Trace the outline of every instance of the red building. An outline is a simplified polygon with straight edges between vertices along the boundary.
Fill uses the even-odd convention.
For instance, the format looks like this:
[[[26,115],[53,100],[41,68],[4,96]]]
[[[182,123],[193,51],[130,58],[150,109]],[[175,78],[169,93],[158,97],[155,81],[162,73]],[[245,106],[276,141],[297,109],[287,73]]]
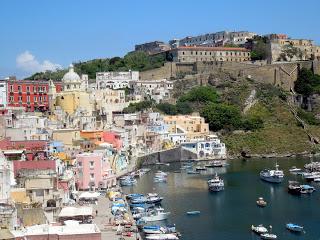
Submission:
[[[49,81],[32,80],[7,80],[7,94],[8,102],[7,107],[24,107],[26,111],[44,111],[48,110],[49,104],[49,98],[48,94],[49,86]],[[55,82],[56,92],[60,92],[62,88],[62,82]]]

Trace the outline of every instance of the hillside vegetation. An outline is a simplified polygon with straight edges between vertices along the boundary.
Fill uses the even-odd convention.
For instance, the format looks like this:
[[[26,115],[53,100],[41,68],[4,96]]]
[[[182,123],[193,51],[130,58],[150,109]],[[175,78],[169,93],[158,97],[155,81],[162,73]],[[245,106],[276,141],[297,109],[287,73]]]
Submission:
[[[137,71],[143,71],[160,67],[163,65],[166,60],[166,55],[159,55],[151,56],[145,53],[146,52],[137,51],[135,52],[131,52],[127,54],[122,58],[118,57],[99,59],[89,60],[91,61],[77,62],[73,63],[75,68],[75,71],[79,74],[88,74],[90,79],[95,79],[96,75],[96,72],[117,71],[130,71],[128,70]],[[38,80],[39,79],[44,79],[61,80],[63,76],[67,71],[67,69],[61,69],[56,71],[49,71],[36,73],[26,79]]]

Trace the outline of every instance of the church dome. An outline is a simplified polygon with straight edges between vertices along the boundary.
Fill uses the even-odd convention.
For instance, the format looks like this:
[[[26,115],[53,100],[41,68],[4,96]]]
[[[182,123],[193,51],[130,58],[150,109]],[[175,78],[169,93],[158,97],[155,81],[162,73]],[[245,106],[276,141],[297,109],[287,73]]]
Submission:
[[[74,68],[72,64],[69,67],[69,71],[63,76],[62,81],[66,83],[67,82],[79,82],[81,81],[80,77],[74,70]]]

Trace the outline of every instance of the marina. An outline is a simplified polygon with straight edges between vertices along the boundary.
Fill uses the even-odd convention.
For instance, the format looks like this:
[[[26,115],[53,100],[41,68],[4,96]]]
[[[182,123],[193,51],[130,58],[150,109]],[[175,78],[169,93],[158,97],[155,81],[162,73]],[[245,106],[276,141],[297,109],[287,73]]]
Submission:
[[[276,159],[284,175],[283,182],[276,184],[260,180],[260,172],[264,169],[274,169],[275,159],[262,159],[234,160],[228,161],[228,166],[214,168],[210,168],[197,174],[187,174],[188,170],[197,168],[197,163],[173,163],[169,166],[163,165],[150,166],[151,171],[137,181],[136,185],[123,187],[123,192],[127,194],[138,193],[142,194],[155,193],[162,197],[161,208],[170,213],[167,219],[162,221],[152,222],[147,225],[165,227],[173,224],[180,233],[179,239],[188,240],[198,239],[209,240],[213,235],[217,239],[225,240],[230,239],[238,239],[242,240],[253,239],[282,239],[286,240],[303,239],[316,239],[319,235],[318,229],[320,211],[318,207],[319,203],[319,194],[320,184],[315,182],[307,183],[303,176],[290,173],[289,169],[293,166],[304,169],[304,164],[308,163],[310,159],[292,158],[288,159]],[[316,190],[311,194],[288,194],[288,180],[299,182],[299,187],[308,184]],[[216,172],[224,181],[224,190],[216,194],[209,191],[207,181],[215,177]],[[154,183],[153,179],[157,170],[167,174],[165,184]],[[299,226],[303,226],[305,233],[297,234],[289,230],[287,224],[293,222]],[[262,224],[268,231],[262,236],[251,231],[251,225],[258,226]],[[256,207],[254,203],[263,195],[263,200],[269,204],[264,208]],[[157,235],[146,239],[159,239],[165,235]]]

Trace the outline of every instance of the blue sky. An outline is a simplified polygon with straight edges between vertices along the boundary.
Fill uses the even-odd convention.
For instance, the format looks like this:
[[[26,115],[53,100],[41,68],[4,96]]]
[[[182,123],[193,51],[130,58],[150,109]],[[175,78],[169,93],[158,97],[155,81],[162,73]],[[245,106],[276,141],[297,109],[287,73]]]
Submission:
[[[304,38],[313,39],[320,45],[320,12],[320,0],[303,1],[293,0],[270,0],[266,1],[258,0],[225,1],[205,0],[192,1],[166,0],[124,0],[120,1],[94,0],[56,0],[52,1],[34,0],[0,0],[0,78],[12,75],[22,77],[30,75],[33,71],[61,66],[66,67],[72,62],[114,56],[122,56],[127,52],[133,50],[135,44],[147,41],[158,40],[168,41],[170,39],[210,32],[225,30],[247,30],[259,33],[286,33],[293,38]]]

